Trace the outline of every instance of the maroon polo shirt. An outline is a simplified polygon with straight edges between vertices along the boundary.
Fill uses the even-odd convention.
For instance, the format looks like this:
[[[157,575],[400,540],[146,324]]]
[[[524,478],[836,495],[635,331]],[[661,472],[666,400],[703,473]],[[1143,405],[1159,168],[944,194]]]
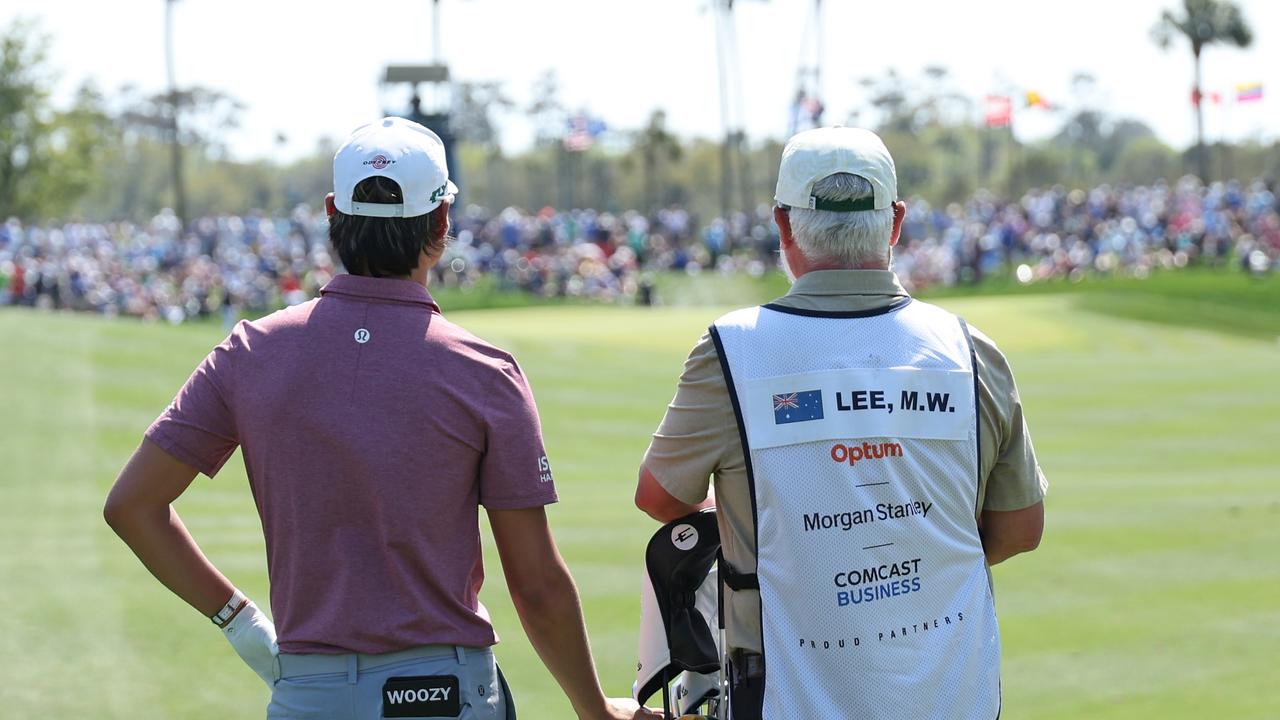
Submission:
[[[288,653],[391,652],[429,643],[489,647],[498,640],[477,595],[484,581],[477,508],[514,509],[542,506],[556,500],[533,396],[513,357],[446,320],[424,286],[411,281],[340,275],[322,289],[320,298],[253,321],[243,321],[200,364],[169,407],[148,429],[145,438],[211,478],[240,445],[265,536],[273,613],[281,650]]]

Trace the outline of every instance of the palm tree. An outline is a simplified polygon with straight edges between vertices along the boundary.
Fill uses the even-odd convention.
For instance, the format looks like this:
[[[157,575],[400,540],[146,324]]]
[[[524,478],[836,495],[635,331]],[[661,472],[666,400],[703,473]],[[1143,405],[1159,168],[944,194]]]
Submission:
[[[1194,84],[1192,97],[1196,118],[1197,138],[1196,151],[1198,172],[1203,180],[1207,180],[1208,164],[1204,146],[1204,137],[1201,82],[1201,54],[1205,47],[1216,44],[1227,44],[1242,48],[1250,46],[1252,39],[1252,31],[1236,3],[1229,0],[1183,0],[1183,14],[1179,16],[1167,10],[1162,13],[1161,18],[1152,30],[1152,37],[1162,49],[1168,49],[1177,35],[1185,36],[1190,44],[1194,60]]]
[[[666,112],[658,108],[651,113],[646,127],[637,133],[636,145],[640,150],[643,162],[644,198],[644,213],[654,213],[661,203],[659,190],[662,185],[662,169],[668,161],[678,160],[681,154],[681,148],[676,137],[666,130]]]

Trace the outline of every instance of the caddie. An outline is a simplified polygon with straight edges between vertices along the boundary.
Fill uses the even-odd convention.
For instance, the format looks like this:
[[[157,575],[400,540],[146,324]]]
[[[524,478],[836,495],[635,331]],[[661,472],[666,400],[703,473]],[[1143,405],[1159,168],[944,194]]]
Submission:
[[[1009,364],[991,340],[952,313],[910,297],[890,268],[906,208],[898,198],[894,162],[880,138],[868,130],[830,126],[796,134],[783,148],[775,199],[782,262],[793,282],[788,294],[766,305],[738,310],[719,318],[694,348],[641,466],[635,503],[663,523],[710,504],[710,477],[721,528],[732,720],[846,718],[993,720],[1000,713],[1000,644],[989,567],[1039,545],[1045,488]]]
[[[478,597],[484,579],[477,510],[487,512],[514,604],[532,643],[582,719],[630,718],[638,712],[634,700],[606,700],[595,671],[576,588],[551,536],[544,507],[557,499],[533,397],[515,358],[445,319],[426,287],[428,272],[444,251],[454,193],[440,137],[419,124],[393,116],[356,129],[334,157],[334,191],[326,198],[331,242],[348,272],[326,284],[319,298],[239,325],[198,366],[171,404],[153,423],[111,490],[104,512],[109,523],[158,579],[222,631],[243,660],[272,690],[266,717],[357,719],[403,717],[514,718],[514,708],[490,648],[499,640]],[[199,473],[213,478],[239,445],[265,536],[273,622],[205,557],[171,506]]]

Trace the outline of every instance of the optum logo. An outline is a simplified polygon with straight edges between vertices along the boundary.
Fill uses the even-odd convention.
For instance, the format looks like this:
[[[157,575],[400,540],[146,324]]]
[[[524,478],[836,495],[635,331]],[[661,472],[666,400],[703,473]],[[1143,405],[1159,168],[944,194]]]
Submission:
[[[852,466],[860,461],[903,456],[903,447],[898,443],[887,442],[874,444],[865,442],[860,445],[849,445],[838,443],[832,446],[830,453],[831,459],[835,462]]]

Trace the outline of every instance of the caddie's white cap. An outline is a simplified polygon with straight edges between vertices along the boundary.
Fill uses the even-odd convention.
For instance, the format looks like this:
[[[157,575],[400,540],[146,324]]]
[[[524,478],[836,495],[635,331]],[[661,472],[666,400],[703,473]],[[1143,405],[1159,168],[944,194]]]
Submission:
[[[897,199],[896,172],[894,162],[880,137],[869,130],[835,126],[809,130],[796,134],[788,140],[783,150],[775,196],[779,204],[795,207],[843,212],[889,208]],[[869,182],[873,190],[873,198],[851,201],[833,201],[813,197],[812,190],[816,182],[835,173],[846,173],[860,176]]]
[[[452,202],[458,188],[449,179],[443,142],[433,131],[419,124],[400,117],[386,117],[380,121],[357,128],[334,156],[334,204],[337,210],[346,214],[371,217],[416,217],[430,212],[446,201]],[[385,176],[400,185],[404,200],[402,204],[353,202],[353,191],[361,181],[374,176]]]

